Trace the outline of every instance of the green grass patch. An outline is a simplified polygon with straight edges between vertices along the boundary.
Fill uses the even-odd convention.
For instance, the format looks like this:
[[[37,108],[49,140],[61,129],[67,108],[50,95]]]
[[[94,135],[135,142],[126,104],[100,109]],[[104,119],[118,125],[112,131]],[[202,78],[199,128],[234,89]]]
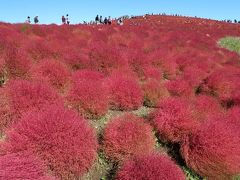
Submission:
[[[239,54],[240,54],[240,37],[227,37],[220,39],[218,43],[221,47],[225,48],[231,51],[233,51]]]

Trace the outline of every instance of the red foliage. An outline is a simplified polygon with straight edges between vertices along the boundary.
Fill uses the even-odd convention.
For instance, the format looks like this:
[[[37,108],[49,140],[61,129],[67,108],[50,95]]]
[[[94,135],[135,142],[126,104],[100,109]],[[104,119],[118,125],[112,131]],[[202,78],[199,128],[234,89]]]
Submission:
[[[25,44],[25,48],[26,50],[29,54],[33,60],[38,61],[45,58],[52,58],[54,53],[52,52],[51,48],[47,42],[43,39],[38,39],[36,40],[29,41]]]
[[[151,126],[144,122],[144,120],[133,115],[129,114],[128,113],[127,115],[114,119],[109,123],[105,129],[104,134],[104,150],[107,156],[112,159],[117,161],[121,161],[133,157],[131,156],[147,154],[153,151],[155,142]]]
[[[179,142],[183,141],[185,137],[189,134],[197,127],[198,123],[198,122],[193,119],[191,115],[191,111],[190,106],[185,100],[177,98],[167,98],[160,102],[158,106],[160,108],[152,115],[154,116],[153,121],[154,124],[160,135],[163,139],[163,140],[175,142]]]
[[[198,130],[189,136],[189,137],[182,146],[181,151],[184,158],[188,166],[194,170],[200,175],[209,179],[231,179],[232,176],[239,174],[240,170],[240,137],[239,128],[234,127],[232,124],[224,122],[223,120],[210,120],[200,126]]]
[[[107,75],[111,74],[112,71],[124,68],[127,64],[127,62],[123,55],[120,52],[117,47],[107,47],[105,43],[95,42],[89,47],[91,48],[89,56],[90,60],[90,62],[89,66],[91,69],[99,71]]]
[[[228,105],[229,103],[240,104],[240,93],[239,89],[240,85],[239,76],[240,78],[240,72],[239,68],[231,66],[226,66],[223,68],[215,71],[208,77],[207,81],[207,85],[211,94],[213,94],[219,98],[224,104]]]
[[[182,79],[177,79],[179,80],[175,80],[169,81],[166,85],[166,86],[168,90],[172,96],[187,97],[189,98],[190,97],[194,96],[194,91],[193,87],[190,86],[188,82]]]
[[[8,87],[7,86],[10,100],[11,110],[16,116],[20,116],[24,113],[32,109],[39,110],[41,109],[48,104],[57,104],[62,103],[62,99],[59,96],[54,90],[49,87],[49,85],[42,82],[31,82],[23,80],[14,80],[9,82]]]
[[[68,94],[67,99],[69,105],[78,110],[79,113],[86,118],[97,118],[102,116],[107,113],[108,107],[108,95],[106,89],[106,88],[103,83],[102,76],[100,73],[93,71],[81,70],[74,73],[73,78],[73,85]]]
[[[155,180],[184,180],[185,176],[181,169],[175,163],[175,162],[165,155],[163,155],[155,153],[155,154],[144,155],[142,156],[136,157],[130,160],[125,162],[117,174],[117,179],[120,180],[142,179]]]
[[[157,80],[158,81],[162,80],[163,76],[163,75],[160,69],[159,68],[151,67],[145,67],[143,71],[144,73],[144,80],[153,79]]]
[[[232,108],[228,111],[227,116],[227,121],[231,123],[233,123],[237,125],[239,125],[240,128],[240,107],[238,106],[236,106]]]
[[[10,78],[25,77],[27,74],[31,66],[31,62],[26,52],[21,48],[17,47],[18,46],[12,43],[9,43],[6,48],[3,56],[5,60],[5,64],[8,75]]]
[[[89,169],[95,159],[97,151],[97,140],[92,128],[90,128],[86,121],[78,116],[75,112],[65,109],[61,106],[48,106],[45,110],[37,112],[33,111],[22,117],[21,121],[14,126],[11,131],[8,132],[6,141],[3,147],[5,152],[12,153],[22,152],[26,150],[34,154],[42,160],[58,177],[71,179],[79,177]]]
[[[5,63],[4,59],[0,56],[0,77],[1,79],[4,75],[4,71]]]
[[[97,71],[87,70],[89,69],[85,69],[83,70],[79,70],[74,72],[73,75],[73,84],[74,82],[89,81],[87,80],[94,81],[98,81],[103,80],[104,76],[105,75]]]
[[[141,90],[140,86],[137,81],[133,78],[119,74],[114,74],[116,75],[111,76],[108,81],[108,87],[110,99],[110,105],[112,109],[123,110],[134,110],[139,108],[143,103],[143,94]]]
[[[9,102],[9,98],[7,94],[5,89],[0,89],[0,108],[1,106],[0,111],[0,137],[1,135],[1,134],[8,126],[11,122],[12,120],[12,116],[13,118],[11,111]]]
[[[82,49],[80,50],[73,46],[68,47],[64,48],[63,52],[60,53],[62,53],[62,57],[65,63],[68,65],[73,69],[79,69],[86,68],[86,67],[89,63],[88,50]]]
[[[26,179],[35,180],[54,180],[55,178],[48,176],[46,172],[47,172],[46,168],[43,165],[41,161],[40,161],[34,156],[28,153],[24,152],[23,153],[19,153],[9,154],[2,156],[0,156],[0,178],[6,180]]]
[[[170,96],[169,92],[168,91],[164,85],[158,81],[153,79],[146,81],[142,86],[142,87],[144,94],[144,105],[150,107],[157,107],[159,101]]]
[[[197,119],[197,120],[202,122],[207,120],[208,118],[209,117],[213,116],[211,117],[217,116],[223,114],[223,109],[217,99],[213,97],[204,95],[199,95],[201,96],[197,96],[193,101],[192,107],[192,111],[193,117]]]
[[[56,60],[52,59],[46,59],[42,61],[34,66],[31,70],[32,73],[31,73],[34,80],[45,80],[51,84],[52,86],[61,91],[63,91],[69,84],[70,74],[67,69],[65,65],[61,63]]]

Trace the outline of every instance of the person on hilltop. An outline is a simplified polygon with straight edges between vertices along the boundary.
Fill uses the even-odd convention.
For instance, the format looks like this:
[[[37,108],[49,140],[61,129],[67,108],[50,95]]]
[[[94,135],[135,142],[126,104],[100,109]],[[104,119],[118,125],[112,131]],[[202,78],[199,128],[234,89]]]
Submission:
[[[122,26],[123,24],[123,18],[118,18],[117,23],[117,24]]]
[[[102,16],[101,15],[99,20],[100,24],[103,24]]]
[[[99,15],[97,15],[95,19],[96,24],[100,23],[99,22]]]
[[[104,22],[105,25],[109,24],[108,23],[108,21],[107,17],[105,17]]]
[[[69,26],[70,23],[69,16],[67,13],[66,18],[66,22]]]
[[[63,15],[62,18],[62,24],[66,24],[66,19]]]
[[[28,16],[26,21],[25,22],[25,23],[30,24],[31,23],[30,18],[30,16]]]
[[[39,22],[38,17],[39,16],[35,16],[34,19],[34,23],[37,24]]]
[[[108,20],[108,24],[111,25],[112,23],[111,17],[109,15]]]

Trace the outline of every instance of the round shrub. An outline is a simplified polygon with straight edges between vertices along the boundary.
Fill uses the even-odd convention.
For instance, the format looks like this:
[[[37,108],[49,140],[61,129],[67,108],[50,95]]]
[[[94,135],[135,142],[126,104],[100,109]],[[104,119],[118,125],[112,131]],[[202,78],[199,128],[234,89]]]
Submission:
[[[193,119],[191,115],[191,111],[189,103],[182,99],[178,98],[168,98],[161,101],[158,106],[159,108],[153,115],[153,123],[160,135],[162,139],[162,140],[166,141],[177,142],[181,142],[184,138],[186,136],[190,133],[197,127],[198,123]]]
[[[169,81],[166,85],[166,86],[168,90],[172,96],[177,96],[181,97],[182,96],[186,97],[190,97],[194,96],[194,91],[192,87],[190,86],[188,82],[182,79],[177,79],[179,80],[175,80]]]
[[[168,91],[165,86],[158,81],[156,80],[150,79],[152,80],[149,80],[144,83],[143,83],[142,87],[144,94],[144,105],[148,107],[157,107],[158,104],[160,100],[165,99],[163,98],[168,98],[170,95]]]
[[[25,179],[29,179],[34,180],[32,179],[39,180],[52,180],[56,179],[52,177],[47,175],[47,171],[45,167],[43,165],[41,161],[34,156],[26,152],[22,152],[24,153],[16,153],[0,156],[0,178],[3,179],[8,180]]]
[[[240,106],[236,106],[232,108],[227,112],[227,121],[234,124],[239,125],[240,128]]]
[[[208,88],[210,92],[209,93],[213,94],[219,98],[222,102],[222,103],[228,107],[229,105],[234,104],[240,104],[240,93],[239,89],[240,85],[239,78],[240,71],[239,68],[234,67],[230,66],[226,66],[223,68],[215,71],[207,78],[206,83]]]
[[[209,120],[204,123],[192,134],[186,140],[181,149],[182,154],[188,166],[198,173],[200,175],[209,179],[231,179],[231,177],[240,174],[240,138],[239,127],[237,128],[231,124],[226,122],[222,120]]]
[[[31,70],[33,79],[36,80],[42,79],[47,81],[48,82],[54,87],[59,90],[62,91],[69,85],[70,75],[70,74],[64,64],[53,59],[47,59],[43,60],[34,66]]]
[[[121,117],[114,119],[112,119],[105,129],[104,134],[104,143],[103,148],[107,156],[112,159],[116,161],[121,161],[129,158],[133,156],[138,155],[146,154],[153,151],[155,142],[151,126],[144,122],[144,120],[133,115],[128,114]]]
[[[0,89],[0,108],[1,106],[0,111],[0,137],[1,135],[5,129],[6,128],[7,128],[10,123],[11,123],[13,115],[12,117],[12,115],[10,106],[9,102],[9,98],[7,94],[5,89]]]
[[[92,128],[90,128],[86,121],[78,116],[74,111],[68,110],[61,106],[52,105],[47,107],[42,111],[33,111],[25,114],[19,122],[7,134],[6,141],[3,146],[3,151],[10,153],[15,153],[25,151],[27,150],[35,155],[47,165],[53,171],[55,175],[63,179],[73,179],[79,177],[89,169],[95,160],[97,152],[97,140]]]
[[[197,120],[201,122],[205,121],[209,118],[207,117],[216,116],[223,114],[223,109],[218,101],[218,100],[213,97],[205,95],[199,95],[201,96],[197,96],[193,101],[192,106],[192,111],[193,117]]]
[[[108,81],[108,86],[110,105],[112,109],[121,110],[134,110],[139,108],[143,103],[143,94],[140,86],[136,80],[132,78],[118,74],[110,77]]]
[[[31,66],[31,62],[26,52],[21,48],[17,47],[18,46],[13,43],[9,43],[11,44],[8,44],[3,56],[5,60],[5,65],[8,77],[11,78],[17,78],[21,77],[22,78],[26,77]]]
[[[119,52],[121,52],[119,48],[115,47],[108,46],[107,44],[100,41],[98,42],[90,43],[90,50],[91,48],[89,55],[89,66],[91,69],[99,71],[107,75],[111,74],[114,70],[120,69],[126,67],[127,63],[127,61],[125,57]]]
[[[181,169],[168,157],[165,155],[163,155],[155,153],[156,154],[142,155],[144,156],[135,157],[132,159],[128,161],[124,162],[123,166],[122,166],[117,174],[117,179],[120,180],[131,180],[140,179],[157,180],[161,179],[162,180],[184,180],[185,176]]]
[[[10,97],[11,110],[16,116],[20,116],[24,113],[32,109],[36,109],[38,110],[42,108],[48,104],[55,104],[62,103],[62,99],[59,96],[54,90],[50,88],[48,84],[41,82],[35,81],[37,82],[31,82],[23,80],[13,80],[15,81],[10,81],[7,88],[8,88],[9,97]]]
[[[67,99],[70,106],[71,106],[77,110],[80,114],[86,118],[97,118],[102,116],[107,113],[108,107],[108,95],[105,87],[100,73],[92,71],[88,71],[85,70],[81,71],[77,71],[73,76],[73,85],[69,92]]]

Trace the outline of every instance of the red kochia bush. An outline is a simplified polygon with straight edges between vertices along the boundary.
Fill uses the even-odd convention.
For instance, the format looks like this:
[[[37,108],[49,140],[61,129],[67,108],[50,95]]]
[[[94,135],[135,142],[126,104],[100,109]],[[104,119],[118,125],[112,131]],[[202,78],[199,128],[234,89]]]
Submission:
[[[17,153],[9,154],[2,156],[0,156],[0,179],[9,180],[23,179],[36,180],[53,180],[56,178],[51,177],[46,174],[47,170],[46,169],[43,165],[41,161],[40,161],[34,156],[28,153],[24,152],[25,153]]]
[[[165,155],[161,155],[156,153],[154,154],[145,155],[137,157],[125,162],[117,174],[117,179],[120,180],[135,180],[139,179],[154,180],[184,180],[185,176],[181,169],[168,157]]]
[[[201,122],[206,121],[208,118],[209,117],[223,114],[223,110],[220,103],[219,104],[218,100],[213,97],[205,95],[202,95],[198,96],[194,99],[192,104],[193,108],[192,113],[194,118]]]
[[[181,151],[184,158],[188,166],[196,171],[200,175],[209,179],[231,179],[231,177],[236,175],[240,173],[240,138],[239,127],[237,128],[233,125],[222,120],[210,120],[200,126],[198,130],[191,135],[189,137],[182,146]]]
[[[109,94],[110,98],[110,104],[112,109],[123,110],[133,110],[138,108],[142,105],[143,101],[143,94],[141,90],[140,86],[136,80],[132,78],[118,74],[111,76],[108,81]]]
[[[97,140],[92,128],[90,128],[86,121],[82,119],[73,111],[65,109],[61,106],[49,106],[43,111],[38,111],[40,112],[33,111],[27,114],[14,126],[12,130],[7,133],[7,138],[5,143],[3,146],[5,152],[12,153],[20,152],[26,150],[33,153],[38,157],[59,177],[67,179],[67,178],[72,179],[79,177],[89,169],[95,159],[97,151]]]
[[[150,107],[156,107],[158,105],[159,101],[165,98],[168,98],[170,95],[168,91],[165,86],[158,81],[153,79],[146,81],[142,86],[142,87],[144,94],[144,105]]]
[[[236,106],[234,107],[228,111],[227,116],[227,121],[231,123],[233,123],[237,125],[239,125],[240,128],[240,106]]]
[[[27,54],[23,49],[18,47],[15,44],[9,43],[4,53],[5,64],[8,75],[10,78],[25,77],[26,77],[27,74],[31,65],[31,62]]]
[[[20,116],[24,113],[31,109],[39,109],[43,108],[46,104],[57,104],[62,102],[61,98],[59,97],[57,93],[46,84],[42,82],[31,82],[23,80],[13,80],[15,81],[10,81],[7,88],[8,88],[10,99],[11,106],[11,110],[15,115]]]
[[[96,70],[108,75],[115,70],[121,69],[127,65],[127,61],[126,58],[124,58],[117,47],[111,47],[106,44],[102,42],[95,42],[89,46],[91,50],[89,54],[89,66],[94,70]]]
[[[97,118],[103,115],[107,112],[108,108],[108,95],[106,91],[106,88],[103,83],[103,79],[102,74],[94,71],[82,70],[81,70],[74,73],[73,78],[73,85],[69,92],[67,99],[68,99],[69,105],[78,110],[79,113],[83,116],[87,118]]]
[[[167,98],[160,102],[158,106],[160,108],[152,115],[154,116],[153,121],[154,124],[160,135],[163,139],[163,140],[175,142],[181,142],[184,138],[187,135],[192,132],[192,130],[196,127],[198,123],[191,118],[191,113],[190,106],[185,100],[178,98]]]
[[[112,159],[117,161],[121,161],[129,158],[133,156],[138,155],[146,154],[153,151],[154,149],[154,143],[155,143],[151,126],[144,122],[144,120],[133,115],[129,114],[115,119],[114,119],[108,124],[104,132],[104,149],[107,156]]]
[[[179,80],[175,80],[169,81],[166,85],[166,86],[171,95],[176,96],[192,97],[194,95],[194,91],[193,87],[190,86],[188,82],[182,79],[177,79]]]
[[[225,66],[224,68],[217,70],[210,75],[207,79],[207,85],[210,90],[210,94],[211,93],[218,97],[224,104],[228,105],[228,103],[240,104],[240,93],[239,89],[240,85],[239,76],[240,78],[240,72],[239,68],[234,67],[230,66]]]
[[[7,126],[11,123],[12,119],[12,115],[10,107],[9,98],[7,94],[5,89],[1,89],[0,87],[0,108],[1,106],[0,111],[0,137],[1,135],[1,134]]]
[[[56,60],[52,59],[47,59],[42,61],[36,65],[31,69],[32,73],[33,79],[38,79],[36,80],[42,79],[46,80],[48,82],[54,87],[59,90],[63,91],[69,84],[70,74],[67,69],[65,65]]]

